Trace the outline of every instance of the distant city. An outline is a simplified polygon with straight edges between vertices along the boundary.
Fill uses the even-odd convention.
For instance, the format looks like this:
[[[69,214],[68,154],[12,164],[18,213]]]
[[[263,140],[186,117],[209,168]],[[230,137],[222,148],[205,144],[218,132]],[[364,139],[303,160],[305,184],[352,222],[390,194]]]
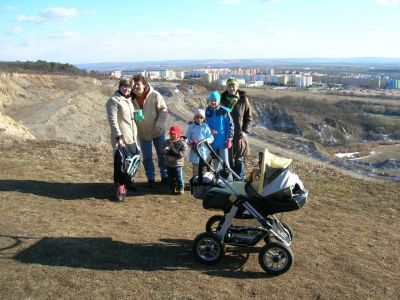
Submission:
[[[387,89],[400,89],[400,80],[384,74],[372,74],[352,73],[340,74],[317,72],[311,70],[307,72],[303,71],[271,68],[269,69],[253,68],[197,68],[189,70],[172,70],[172,69],[132,71],[133,70],[119,70],[105,71],[101,72],[102,75],[113,78],[130,77],[140,74],[152,80],[181,80],[185,79],[194,80],[200,80],[206,83],[215,83],[221,85],[225,85],[227,79],[231,77],[237,78],[238,82],[241,87],[259,87],[264,85],[275,86],[305,88],[316,87],[345,88]]]

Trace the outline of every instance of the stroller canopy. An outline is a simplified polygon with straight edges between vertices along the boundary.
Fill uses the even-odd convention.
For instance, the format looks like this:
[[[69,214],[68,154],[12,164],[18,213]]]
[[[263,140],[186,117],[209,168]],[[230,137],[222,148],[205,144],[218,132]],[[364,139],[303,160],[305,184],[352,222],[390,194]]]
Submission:
[[[260,195],[265,194],[265,187],[269,184],[285,170],[286,170],[292,162],[292,159],[283,158],[273,154],[268,151],[268,149],[264,149],[264,152],[262,153],[262,157],[260,165],[259,179],[258,186],[256,190]],[[263,192],[264,189],[264,194]]]

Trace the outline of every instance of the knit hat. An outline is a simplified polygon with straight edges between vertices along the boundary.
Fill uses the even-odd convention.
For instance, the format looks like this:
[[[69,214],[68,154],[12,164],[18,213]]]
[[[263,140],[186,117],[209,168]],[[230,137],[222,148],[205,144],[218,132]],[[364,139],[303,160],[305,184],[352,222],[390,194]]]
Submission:
[[[216,100],[217,104],[217,106],[220,102],[220,97],[221,97],[218,91],[212,91],[208,96],[206,101],[208,105],[211,100]]]
[[[194,117],[202,117],[200,118],[205,119],[205,110],[201,108],[198,108],[194,113]]]
[[[131,86],[132,84],[132,82],[130,78],[128,77],[123,77],[125,78],[121,78],[119,82],[119,87],[124,86],[122,85],[127,85]]]
[[[179,126],[177,125],[172,125],[169,131],[169,134],[174,134],[178,137],[176,138],[179,139],[181,135],[181,130]]]
[[[229,78],[226,83],[226,86],[233,85],[239,86],[238,82],[236,78]]]

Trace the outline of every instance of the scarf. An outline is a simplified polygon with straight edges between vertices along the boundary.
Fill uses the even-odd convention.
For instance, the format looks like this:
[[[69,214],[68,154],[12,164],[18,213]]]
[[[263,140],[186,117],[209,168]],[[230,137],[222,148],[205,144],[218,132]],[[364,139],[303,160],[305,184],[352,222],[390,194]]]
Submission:
[[[227,93],[226,97],[227,103],[226,109],[227,108],[231,111],[232,111],[235,105],[239,99],[240,98],[238,93],[232,95],[232,94]]]
[[[148,94],[149,94],[150,88],[148,85],[146,85],[144,90],[142,94],[140,95],[135,95],[135,99],[136,99],[140,108],[143,109],[145,100]]]

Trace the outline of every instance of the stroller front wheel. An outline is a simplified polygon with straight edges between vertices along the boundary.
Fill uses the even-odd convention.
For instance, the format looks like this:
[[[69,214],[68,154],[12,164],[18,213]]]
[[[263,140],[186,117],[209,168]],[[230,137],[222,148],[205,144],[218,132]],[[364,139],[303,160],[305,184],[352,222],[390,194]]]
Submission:
[[[200,262],[208,265],[212,265],[216,264],[221,260],[225,253],[225,246],[217,237],[214,233],[210,232],[204,232],[196,237],[193,243],[192,251],[195,258]]]
[[[288,271],[293,263],[294,259],[293,254],[290,248],[280,243],[272,242],[267,244],[260,250],[259,255],[259,262],[264,271],[270,275],[276,276],[284,273]]]

